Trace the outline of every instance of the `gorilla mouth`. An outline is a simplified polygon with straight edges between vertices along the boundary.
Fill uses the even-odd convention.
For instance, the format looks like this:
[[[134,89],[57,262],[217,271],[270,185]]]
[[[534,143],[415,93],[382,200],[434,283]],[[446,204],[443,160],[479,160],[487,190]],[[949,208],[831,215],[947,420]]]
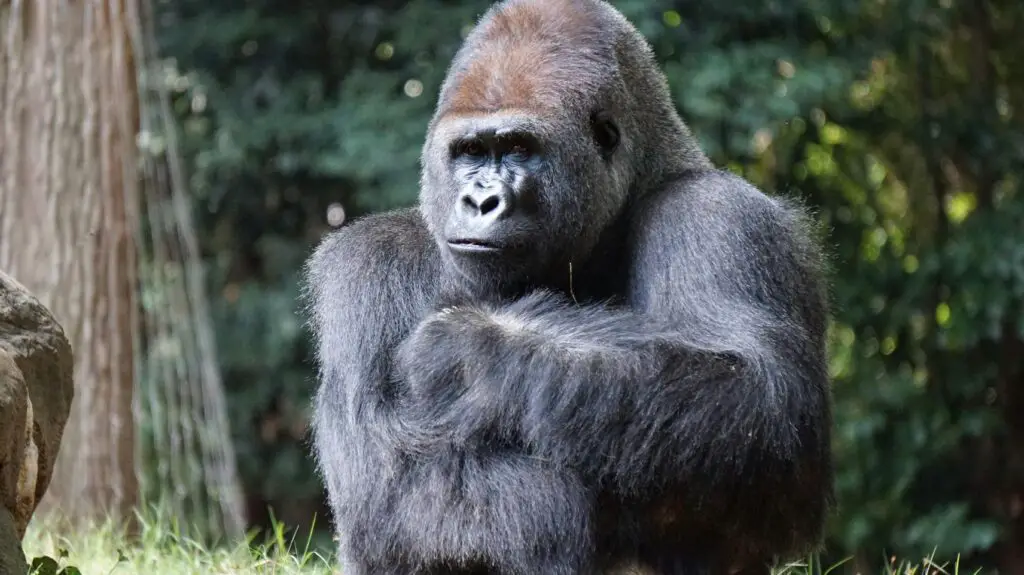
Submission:
[[[503,248],[498,244],[484,240],[470,239],[455,239],[453,240],[448,240],[448,245],[453,252],[460,253],[493,253],[501,251]]]

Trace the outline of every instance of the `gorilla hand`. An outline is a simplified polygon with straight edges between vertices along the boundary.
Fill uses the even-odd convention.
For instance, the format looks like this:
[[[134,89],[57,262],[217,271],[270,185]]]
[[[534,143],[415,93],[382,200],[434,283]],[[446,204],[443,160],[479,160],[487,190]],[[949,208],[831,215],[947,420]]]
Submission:
[[[539,289],[511,303],[501,305],[480,303],[449,304],[422,320],[397,351],[398,374],[408,387],[405,406],[407,419],[423,432],[417,447],[423,451],[487,440],[515,442],[547,425],[540,421],[528,424],[531,412],[560,393],[532,388],[537,381],[570,381],[607,376],[610,366],[625,390],[632,380],[644,379],[634,368],[640,355],[647,356],[669,336],[667,329],[656,327],[655,322],[627,310],[598,305],[572,305],[563,295]],[[576,400],[570,400],[558,409],[571,410]],[[579,361],[565,361],[567,355]],[[627,400],[627,394],[616,401]]]
[[[411,427],[418,430],[414,441],[417,451],[428,452],[440,447],[465,445],[478,440],[513,437],[513,431],[507,423],[515,420],[510,413],[503,414],[494,409],[494,402],[484,401],[488,390],[485,386],[493,382],[496,368],[503,366],[506,360],[495,356],[492,350],[507,348],[501,340],[508,335],[490,310],[479,304],[460,304],[444,307],[424,318],[398,348],[396,356],[397,376],[406,383],[408,393],[403,404],[406,419]]]

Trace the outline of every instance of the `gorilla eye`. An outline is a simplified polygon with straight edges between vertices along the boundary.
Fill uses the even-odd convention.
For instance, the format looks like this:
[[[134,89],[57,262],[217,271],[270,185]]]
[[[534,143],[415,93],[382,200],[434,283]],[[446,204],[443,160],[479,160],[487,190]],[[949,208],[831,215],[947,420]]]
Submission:
[[[525,145],[521,144],[513,144],[509,150],[509,154],[514,156],[521,157],[525,157],[529,155],[529,150]]]
[[[616,149],[620,141],[620,135],[618,127],[613,120],[609,112],[602,111],[596,113],[592,118],[592,124],[593,136],[596,142],[606,157],[610,156]]]
[[[461,147],[461,153],[470,156],[477,157],[485,155],[485,150],[483,144],[476,140],[471,140],[464,143]]]

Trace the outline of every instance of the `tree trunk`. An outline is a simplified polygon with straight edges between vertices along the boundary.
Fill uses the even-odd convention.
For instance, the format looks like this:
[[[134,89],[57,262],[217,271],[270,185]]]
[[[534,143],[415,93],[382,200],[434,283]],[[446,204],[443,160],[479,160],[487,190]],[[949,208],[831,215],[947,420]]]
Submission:
[[[75,361],[75,395],[53,478],[42,506],[69,519],[130,519],[138,497],[134,460],[132,393],[134,379],[133,326],[136,308],[134,231],[139,180],[136,174],[137,91],[126,8],[127,0],[83,0],[69,3],[49,0],[0,0],[0,267],[32,290],[63,324],[71,342]]]

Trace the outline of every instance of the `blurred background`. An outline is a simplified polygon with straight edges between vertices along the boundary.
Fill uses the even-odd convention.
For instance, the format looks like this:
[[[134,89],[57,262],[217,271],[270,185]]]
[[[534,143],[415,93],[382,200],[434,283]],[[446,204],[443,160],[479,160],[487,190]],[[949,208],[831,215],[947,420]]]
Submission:
[[[50,494],[55,506],[87,515],[97,499],[122,511],[157,503],[213,537],[269,526],[272,516],[296,531],[314,529],[321,545],[330,548],[327,507],[308,447],[309,403],[315,385],[310,346],[297,303],[300,266],[322,235],[363,215],[416,202],[420,147],[447,65],[465,33],[491,2],[481,0],[154,0],[153,4],[111,0],[33,9],[20,0],[2,0],[8,73],[1,94],[37,92],[37,120],[4,116],[8,146],[0,150],[7,181],[0,220],[0,265],[56,309],[76,343],[76,404]],[[614,2],[653,44],[680,110],[715,161],[774,194],[798,196],[812,206],[829,233],[834,310],[831,357],[835,399],[838,508],[832,517],[824,562],[850,557],[864,570],[876,569],[892,557],[961,559],[961,565],[1024,574],[1024,3],[1016,0],[619,0]],[[103,310],[81,303],[90,276]],[[140,167],[139,184],[118,162]]]

